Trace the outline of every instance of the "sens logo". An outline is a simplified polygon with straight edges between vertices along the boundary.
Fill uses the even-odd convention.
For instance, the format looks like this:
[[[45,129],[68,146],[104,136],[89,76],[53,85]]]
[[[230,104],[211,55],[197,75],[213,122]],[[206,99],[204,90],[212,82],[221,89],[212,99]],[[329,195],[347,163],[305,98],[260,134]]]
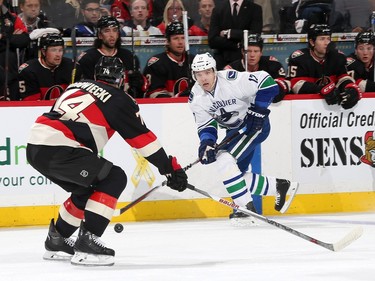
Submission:
[[[361,162],[362,162],[369,165],[373,167],[375,167],[375,146],[374,131],[367,131],[364,138],[365,142],[365,155],[364,155],[360,158]]]

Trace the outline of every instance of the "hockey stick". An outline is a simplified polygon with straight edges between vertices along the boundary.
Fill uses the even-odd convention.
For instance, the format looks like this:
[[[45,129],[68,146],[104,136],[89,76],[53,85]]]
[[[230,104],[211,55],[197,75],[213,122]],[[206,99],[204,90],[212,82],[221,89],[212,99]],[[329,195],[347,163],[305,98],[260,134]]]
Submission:
[[[183,11],[183,19],[184,33],[185,47],[186,61],[188,66],[187,70],[188,88],[189,90],[192,86],[191,71],[190,72],[191,67],[190,58],[190,52],[189,35],[188,28],[189,30],[188,23],[188,13],[187,11]]]
[[[147,192],[136,199],[124,207],[119,209],[116,209],[113,214],[113,216],[119,216],[146,198],[153,192],[157,189],[167,184],[167,181],[163,181],[162,184],[156,186],[151,189]]]
[[[76,29],[74,25],[71,32],[71,35],[72,48],[73,64],[73,68],[72,72],[71,83],[73,83],[75,82],[77,66],[77,50],[76,33]]]
[[[245,71],[248,72],[248,30],[243,30],[243,34],[244,46],[243,44],[244,52],[244,61]]]
[[[363,228],[360,226],[353,229],[341,239],[335,243],[327,243],[307,235],[294,229],[277,222],[261,215],[253,212],[234,203],[225,199],[208,193],[208,192],[201,190],[190,184],[187,185],[189,189],[201,194],[233,209],[235,209],[264,222],[281,229],[298,237],[325,248],[329,250],[337,252],[349,245],[356,240],[361,236],[363,232]]]
[[[129,209],[137,204],[146,198],[153,192],[157,189],[163,186],[167,185],[167,181],[163,181],[162,184],[156,186],[151,189],[147,192],[136,199],[124,207],[119,209],[115,209],[113,216],[119,216],[125,212]],[[232,135],[232,136],[225,139],[219,144],[217,145],[215,149],[218,150],[235,138],[246,131],[246,126],[241,129]],[[181,168],[185,171],[189,170],[190,168],[200,162],[200,159],[198,159],[183,168]],[[253,138],[254,138],[261,132],[259,131],[255,133],[254,133],[252,137]]]

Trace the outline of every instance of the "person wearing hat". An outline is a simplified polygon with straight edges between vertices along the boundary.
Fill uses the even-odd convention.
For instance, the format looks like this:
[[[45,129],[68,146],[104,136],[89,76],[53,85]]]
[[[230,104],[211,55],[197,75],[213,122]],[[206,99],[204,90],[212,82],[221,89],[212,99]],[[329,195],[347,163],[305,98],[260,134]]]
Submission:
[[[166,51],[151,57],[147,62],[143,74],[150,80],[150,85],[144,97],[151,98],[171,97],[180,96],[189,96],[190,80],[190,65],[194,56],[192,55],[187,56],[185,48],[185,44],[184,27],[182,23],[178,21],[174,21],[167,26],[165,35],[167,40],[166,43]]]
[[[140,73],[140,65],[138,57],[130,51],[121,47],[120,25],[116,18],[109,16],[103,16],[98,20],[97,27],[97,37],[94,42],[94,46],[84,52],[82,52],[77,62],[77,80],[81,78],[88,79],[93,79],[95,66],[99,59],[103,56],[114,56],[120,58],[124,65],[127,78],[125,82],[125,90],[135,98],[141,98],[148,87],[148,80]]]
[[[296,94],[310,94],[314,93],[319,94],[323,97],[328,105],[339,105],[346,110],[354,107],[361,98],[362,92],[351,76],[347,73],[346,66],[346,59],[345,55],[337,50],[331,42],[331,30],[329,26],[325,24],[315,24],[310,26],[307,36],[308,38],[308,47],[293,52],[289,58],[288,65],[288,78],[290,79],[292,92]]]
[[[27,61],[20,66],[18,77],[21,100],[29,101],[32,100],[49,100],[58,98],[70,83],[73,66],[72,60],[63,56],[65,48],[63,37],[58,33],[47,33],[38,38],[39,57]]]

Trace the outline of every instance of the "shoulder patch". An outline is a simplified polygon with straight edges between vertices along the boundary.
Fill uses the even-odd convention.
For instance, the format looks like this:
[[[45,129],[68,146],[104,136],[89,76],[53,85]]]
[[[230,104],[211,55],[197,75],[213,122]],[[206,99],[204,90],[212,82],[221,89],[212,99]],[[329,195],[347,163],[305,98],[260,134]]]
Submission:
[[[231,70],[227,72],[226,79],[229,80],[235,80],[237,78],[238,72],[234,70]]]
[[[80,52],[82,53],[78,56],[77,61],[78,61],[87,53],[85,52]]]
[[[194,96],[194,95],[193,91],[190,91],[190,94],[188,98],[188,103],[192,103]]]
[[[347,59],[347,65],[350,65],[356,61],[355,59],[351,57],[347,57],[346,61]]]
[[[147,65],[150,66],[155,63],[160,59],[156,57],[152,57],[148,60]]]
[[[25,63],[23,63],[19,68],[19,72],[21,72],[21,71],[29,66],[29,64]]]
[[[304,54],[301,50],[297,50],[293,52],[291,56],[291,58],[295,58],[300,56]]]
[[[269,59],[271,61],[278,61],[278,59],[276,57],[272,56],[270,56]]]

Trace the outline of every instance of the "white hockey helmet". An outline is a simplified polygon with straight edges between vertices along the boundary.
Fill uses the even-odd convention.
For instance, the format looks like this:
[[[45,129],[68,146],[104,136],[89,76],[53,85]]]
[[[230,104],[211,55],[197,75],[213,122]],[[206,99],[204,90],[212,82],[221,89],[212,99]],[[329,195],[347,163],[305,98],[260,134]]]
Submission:
[[[193,78],[195,82],[196,81],[195,74],[193,74],[197,71],[201,71],[213,68],[216,73],[216,62],[215,60],[210,53],[207,52],[202,54],[197,54],[194,58],[191,65],[192,75]]]

